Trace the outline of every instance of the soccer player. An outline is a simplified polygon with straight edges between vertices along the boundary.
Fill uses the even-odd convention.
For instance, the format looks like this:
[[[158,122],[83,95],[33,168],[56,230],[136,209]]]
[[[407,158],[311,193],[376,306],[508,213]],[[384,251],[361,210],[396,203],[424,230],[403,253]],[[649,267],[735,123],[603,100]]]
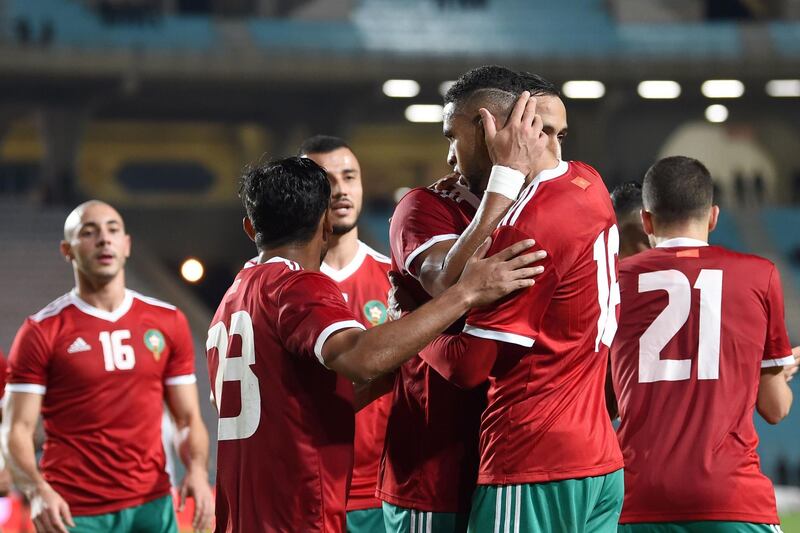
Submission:
[[[303,142],[299,151],[300,155],[311,159],[325,169],[331,186],[331,204],[329,213],[333,229],[325,258],[319,270],[338,283],[349,309],[362,325],[367,328],[381,324],[387,320],[387,296],[391,286],[387,276],[391,261],[359,240],[357,224],[362,207],[363,194],[361,169],[357,158],[344,140],[336,137],[316,135]],[[376,486],[388,414],[391,403],[391,394],[385,394],[356,413],[355,420],[354,461],[351,482],[347,500],[347,529],[349,533],[377,533],[385,531],[381,502],[375,496]]]
[[[3,446],[16,485],[30,498],[36,531],[63,533],[69,531],[178,532],[160,434],[163,401],[167,404],[183,436],[181,455],[187,470],[181,489],[181,507],[186,494],[194,496],[196,506],[193,525],[197,530],[209,527],[213,513],[213,501],[207,477],[208,437],[201,418],[195,382],[193,343],[185,316],[172,305],[125,289],[125,266],[132,245],[121,216],[112,206],[99,201],[90,201],[77,206],[65,220],[61,254],[74,268],[75,288],[27,319],[17,334],[9,354],[8,401],[4,415]],[[43,417],[46,437],[40,469],[35,462],[33,435],[40,412]]]
[[[620,532],[771,532],[779,522],[772,483],[760,472],[753,418],[755,408],[768,423],[777,424],[788,412],[793,398],[783,366],[795,363],[785,327],[782,291],[778,271],[769,260],[708,245],[708,234],[715,227],[720,209],[712,204],[713,188],[709,172],[699,161],[685,157],[669,157],[656,162],[646,173],[643,184],[643,226],[655,248],[625,260],[620,266],[621,307],[619,327],[611,352],[614,382],[621,414],[619,437],[625,460],[625,495]]]
[[[555,87],[538,76],[518,73],[499,66],[482,66],[463,74],[445,96],[443,132],[449,143],[447,161],[462,179],[441,189],[434,187],[413,189],[397,205],[389,227],[393,270],[400,274],[399,286],[417,302],[425,303],[456,281],[468,257],[495,227],[516,198],[526,174],[537,173],[543,151],[557,152],[566,129],[566,112]],[[447,382],[422,359],[416,356],[400,368],[389,418],[378,495],[383,500],[387,531],[398,533],[422,531],[446,533],[465,532],[477,470],[480,415],[486,402],[485,389],[465,391]],[[508,161],[508,137],[523,127],[531,140],[529,148],[514,164]],[[501,130],[491,146],[485,143],[479,109],[486,108],[500,118]],[[501,166],[523,169],[519,174]]]
[[[620,260],[646,250],[650,248],[650,244],[642,226],[641,216],[642,202],[642,187],[640,183],[634,181],[630,181],[619,185],[612,190],[610,194],[618,224],[620,237],[619,256]]]
[[[248,216],[243,221],[245,232],[256,242],[260,261],[241,270],[220,304],[209,331],[207,349],[213,393],[219,415],[217,479],[217,531],[343,532],[345,527],[345,499],[353,461],[354,407],[361,403],[350,382],[364,384],[396,368],[471,307],[485,305],[513,291],[531,286],[539,267],[527,266],[538,257],[535,253],[514,257],[534,244],[527,239],[488,259],[481,259],[489,244],[488,240],[471,259],[459,282],[433,301],[405,317],[366,330],[349,309],[337,284],[319,271],[332,231],[330,210],[331,188],[325,170],[308,158],[288,158],[251,169],[242,177],[241,196]]]
[[[609,194],[599,174],[585,163],[560,161],[550,150],[543,170],[526,178],[526,185],[493,234],[495,250],[523,238],[534,238],[547,255],[543,272],[532,289],[511,296],[494,307],[472,310],[460,335],[442,335],[424,349],[420,356],[446,378],[463,387],[474,387],[489,379],[488,404],[481,418],[479,473],[469,521],[469,531],[570,531],[615,532],[623,497],[622,456],[606,411],[604,391],[609,346],[615,333],[618,298],[616,271],[619,237]],[[486,109],[481,110],[488,145],[496,134],[495,120]]]

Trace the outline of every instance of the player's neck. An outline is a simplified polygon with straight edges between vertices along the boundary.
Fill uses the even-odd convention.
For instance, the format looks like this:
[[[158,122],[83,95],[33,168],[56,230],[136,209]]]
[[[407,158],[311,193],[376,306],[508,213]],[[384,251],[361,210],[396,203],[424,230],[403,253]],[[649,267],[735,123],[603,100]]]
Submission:
[[[526,187],[537,177],[543,172],[547,170],[551,170],[557,168],[561,161],[554,156],[551,152],[546,152],[541,159],[540,164],[526,176],[524,186]]]
[[[695,224],[689,224],[672,227],[664,228],[663,229],[657,228],[655,234],[651,236],[652,244],[656,246],[665,241],[678,238],[685,238],[708,242],[708,237],[709,233],[707,227]]]
[[[359,249],[357,228],[353,228],[352,230],[342,235],[331,235],[329,246],[324,261],[327,265],[336,270],[340,270],[350,264],[357,254]]]
[[[120,271],[118,275],[108,281],[91,280],[80,272],[76,272],[76,290],[79,297],[88,304],[94,307],[105,311],[112,312],[118,308],[123,303],[125,296],[125,282],[124,271]]]
[[[312,239],[311,242],[299,244],[293,243],[274,248],[261,250],[259,257],[259,263],[264,263],[271,258],[278,257],[298,263],[304,270],[311,271],[319,271],[322,259],[322,252],[323,248],[316,243],[316,239]]]

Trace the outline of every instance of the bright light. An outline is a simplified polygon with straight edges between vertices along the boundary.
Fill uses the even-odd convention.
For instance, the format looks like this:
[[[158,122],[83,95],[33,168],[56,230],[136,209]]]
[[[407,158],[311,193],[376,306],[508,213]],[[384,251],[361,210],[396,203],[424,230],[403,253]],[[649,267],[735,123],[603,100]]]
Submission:
[[[714,123],[720,123],[724,122],[728,119],[729,113],[728,109],[726,106],[719,104],[715,104],[707,107],[705,111],[705,116],[708,121]]]
[[[796,79],[787,79],[785,80],[770,80],[766,85],[765,89],[768,95],[774,97],[800,97],[800,80]]]
[[[204,272],[204,266],[200,261],[194,258],[187,258],[182,264],[180,269],[182,277],[187,281],[191,283],[195,283],[202,279]]]
[[[420,91],[420,86],[418,82],[414,80],[391,79],[384,82],[382,89],[386,96],[397,98],[409,98],[417,96]]]
[[[742,96],[744,92],[744,84],[738,80],[730,79],[732,80],[708,80],[703,83],[701,87],[702,94],[709,98],[737,98]]]
[[[649,99],[674,99],[679,97],[681,93],[681,87],[679,83],[669,80],[648,80],[640,82],[637,89],[638,93],[642,98]]]
[[[577,80],[575,81],[568,81],[563,84],[562,89],[563,94],[569,98],[574,99],[597,99],[603,97],[605,93],[605,87],[602,82],[593,80]]]
[[[431,105],[415,104],[407,107],[405,111],[405,117],[408,121],[418,123],[433,123],[442,122],[443,118],[442,114],[443,110],[442,106],[437,104]]]
[[[438,88],[439,92],[442,97],[444,97],[449,89],[455,84],[455,81],[451,80],[441,82]]]

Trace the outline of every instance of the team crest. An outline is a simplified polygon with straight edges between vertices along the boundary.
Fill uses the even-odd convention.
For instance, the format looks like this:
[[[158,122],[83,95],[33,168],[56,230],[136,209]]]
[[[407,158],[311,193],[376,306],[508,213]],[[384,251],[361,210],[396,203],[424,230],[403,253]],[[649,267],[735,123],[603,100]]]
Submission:
[[[375,300],[371,300],[365,304],[363,309],[366,319],[373,325],[378,325],[384,323],[387,318],[387,310],[385,305],[381,301]]]
[[[148,329],[144,335],[144,343],[146,347],[153,355],[153,356],[157,362],[160,358],[161,354],[164,350],[166,345],[163,334],[158,329]]]

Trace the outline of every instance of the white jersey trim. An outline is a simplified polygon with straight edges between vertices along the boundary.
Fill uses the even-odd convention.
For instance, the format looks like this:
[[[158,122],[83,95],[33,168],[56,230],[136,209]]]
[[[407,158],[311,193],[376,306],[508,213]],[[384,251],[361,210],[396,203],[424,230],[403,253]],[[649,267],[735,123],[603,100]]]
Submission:
[[[781,358],[763,359],[761,363],[761,368],[768,368],[782,366],[786,366],[794,364],[795,360],[793,355],[789,355]]]
[[[75,288],[70,293],[71,302],[82,312],[94,317],[111,322],[116,322],[126,314],[130,309],[133,302],[134,296],[134,292],[126,289],[123,301],[118,308],[113,311],[107,311],[94,307],[80,298]]]
[[[437,243],[452,240],[457,240],[460,236],[457,234],[446,234],[442,235],[439,235],[432,237],[409,254],[404,265],[404,270],[415,278],[418,277],[411,273],[410,267],[415,258]]]
[[[336,269],[324,262],[320,265],[320,271],[338,283],[342,282],[357,272],[368,255],[372,257],[376,260],[383,263],[390,264],[391,260],[385,256],[377,252],[362,242],[358,240],[358,248],[355,256],[346,266],[341,269]]]
[[[28,318],[38,323],[50,317],[58,315],[67,307],[73,303],[71,299],[71,293],[67,293],[58,298],[33,315]]]
[[[354,320],[347,320],[334,323],[326,327],[319,335],[314,345],[314,353],[320,363],[327,367],[323,358],[321,350],[322,350],[324,344],[332,334],[341,330],[355,328],[365,330],[364,325]]]
[[[169,386],[180,385],[188,385],[195,384],[197,381],[195,374],[190,374],[188,375],[182,375],[170,377],[164,380],[165,385]]]
[[[5,390],[7,392],[31,393],[33,394],[44,395],[46,391],[46,387],[42,385],[37,384],[21,383],[10,383],[6,385]]]
[[[557,166],[551,169],[547,169],[540,172],[522,192],[519,198],[499,224],[499,226],[506,225],[514,225],[524,209],[537,190],[540,184],[559,177],[565,174],[569,169],[569,163],[565,161],[560,160]]]
[[[466,324],[463,329],[464,333],[477,337],[492,340],[496,340],[529,348],[534,345],[535,340],[525,336],[517,334],[485,329],[476,327]]]
[[[679,247],[706,247],[710,245],[705,241],[700,240],[692,238],[682,237],[678,237],[676,238],[672,238],[661,242],[656,245],[656,248]]]
[[[156,298],[143,295],[135,291],[129,290],[133,297],[142,301],[145,303],[159,307],[165,308],[171,310],[177,310],[176,306],[167,302],[160,300]]]

